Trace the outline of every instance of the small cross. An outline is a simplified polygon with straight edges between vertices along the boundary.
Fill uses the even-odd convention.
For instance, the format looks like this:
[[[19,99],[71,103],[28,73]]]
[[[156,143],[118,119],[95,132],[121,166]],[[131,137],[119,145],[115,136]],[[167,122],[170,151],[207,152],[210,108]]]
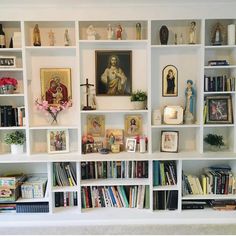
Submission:
[[[86,86],[86,106],[83,107],[83,110],[92,110],[94,109],[90,106],[89,105],[89,95],[88,94],[90,85],[91,86],[95,86],[93,84],[89,84],[88,82],[88,78],[86,78],[86,83],[84,84],[79,85],[82,86]]]

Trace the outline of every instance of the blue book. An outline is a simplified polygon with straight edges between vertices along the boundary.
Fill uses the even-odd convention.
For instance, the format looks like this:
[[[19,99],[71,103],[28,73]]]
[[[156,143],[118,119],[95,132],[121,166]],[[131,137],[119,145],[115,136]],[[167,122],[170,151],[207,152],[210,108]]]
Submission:
[[[160,185],[159,174],[160,176],[159,172],[160,173],[159,161],[153,161],[153,186],[158,186]]]

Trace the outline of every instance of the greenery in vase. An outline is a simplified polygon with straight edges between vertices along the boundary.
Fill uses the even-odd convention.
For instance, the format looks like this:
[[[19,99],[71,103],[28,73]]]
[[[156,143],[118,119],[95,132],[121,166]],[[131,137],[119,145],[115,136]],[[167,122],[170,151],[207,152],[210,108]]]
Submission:
[[[25,141],[25,136],[24,132],[20,131],[16,131],[9,133],[5,135],[4,140],[4,141],[6,144],[10,144],[23,145]]]
[[[220,148],[220,147],[225,145],[223,140],[223,136],[214,134],[207,134],[205,138],[204,136],[204,141],[208,144],[213,145],[211,146],[216,146]]]
[[[141,90],[138,90],[131,93],[131,101],[146,101],[147,99],[147,93]]]

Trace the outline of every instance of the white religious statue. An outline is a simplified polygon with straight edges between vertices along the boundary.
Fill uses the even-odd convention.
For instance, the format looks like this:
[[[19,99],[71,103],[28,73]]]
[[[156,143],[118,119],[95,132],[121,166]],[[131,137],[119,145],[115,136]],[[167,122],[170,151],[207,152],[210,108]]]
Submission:
[[[49,40],[49,44],[50,46],[54,46],[55,42],[55,38],[54,33],[51,29],[49,33],[48,32]]]
[[[108,24],[107,31],[107,38],[108,40],[112,40],[114,37],[114,32],[111,26],[111,24]]]
[[[93,25],[89,25],[89,27],[88,27],[86,32],[87,34],[87,39],[90,40],[95,40],[96,38],[96,32]]]
[[[187,80],[187,88],[185,90],[186,104],[184,114],[184,123],[187,124],[193,124],[195,120],[194,118],[195,112],[195,103],[196,95],[195,91],[193,87],[193,81],[191,80]]]
[[[70,45],[70,41],[69,36],[68,29],[66,29],[64,35],[64,46],[69,46]]]
[[[191,44],[195,44],[196,42],[196,22],[194,21],[192,21],[191,24],[189,36],[189,43]]]

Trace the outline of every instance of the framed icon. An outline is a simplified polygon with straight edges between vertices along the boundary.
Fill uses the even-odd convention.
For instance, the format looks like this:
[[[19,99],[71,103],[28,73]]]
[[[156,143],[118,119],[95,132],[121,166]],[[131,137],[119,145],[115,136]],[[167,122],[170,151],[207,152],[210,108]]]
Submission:
[[[142,116],[140,115],[126,115],[125,118],[125,136],[131,136],[142,135]]]
[[[173,65],[166,65],[162,71],[162,96],[165,97],[174,97],[178,96],[178,72],[177,68]]]
[[[16,67],[16,57],[14,56],[0,56],[0,67],[14,67],[12,68]]]
[[[178,152],[179,136],[179,132],[177,131],[162,131],[161,134],[161,152],[174,152],[174,153]]]
[[[87,133],[90,134],[95,137],[104,137],[105,135],[105,116],[103,115],[88,115],[87,118]]]
[[[101,95],[106,96],[130,96],[132,89],[132,51],[128,50],[117,50],[107,51],[109,50],[104,51],[98,50],[100,51],[95,51],[95,62],[96,66],[95,70],[96,78],[96,94],[97,96]]]

